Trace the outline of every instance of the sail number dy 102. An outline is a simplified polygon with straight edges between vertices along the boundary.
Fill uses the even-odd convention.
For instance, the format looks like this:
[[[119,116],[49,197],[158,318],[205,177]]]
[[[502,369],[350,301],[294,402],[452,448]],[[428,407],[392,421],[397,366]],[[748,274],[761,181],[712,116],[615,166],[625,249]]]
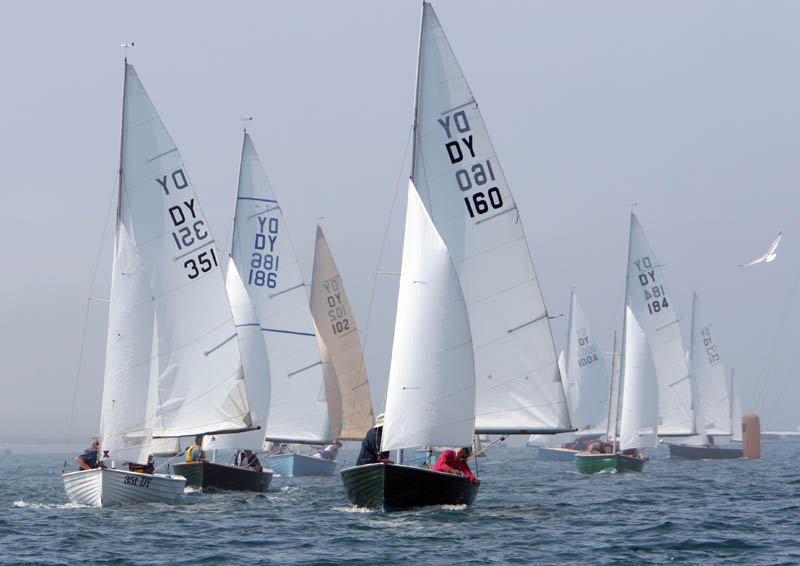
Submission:
[[[336,278],[323,282],[323,286],[327,294],[326,301],[329,308],[328,312],[329,320],[334,335],[342,334],[352,329],[348,317],[349,313],[347,308],[342,301],[340,278],[337,276]]]
[[[669,303],[667,299],[664,287],[656,281],[656,272],[648,255],[633,261],[633,263],[639,272],[638,279],[647,307],[649,314],[653,315],[669,307]]]
[[[200,210],[195,210],[195,198],[189,198],[169,207],[167,211],[175,229],[171,234],[174,243],[179,251],[198,245],[202,248],[206,247],[204,242],[209,236],[204,218],[198,216]],[[190,279],[195,279],[202,273],[208,272],[220,265],[213,244],[207,250],[190,252],[188,256],[181,256],[186,276]],[[176,192],[188,188],[189,184],[182,169],[177,170],[156,180],[167,196],[171,195],[170,189]]]
[[[467,160],[476,158],[475,140],[465,111],[461,110],[436,120],[444,130],[448,140],[445,144],[445,149],[451,164],[455,168],[454,175],[457,184],[462,193],[472,192],[463,197],[468,214],[472,218],[503,207],[503,199],[500,188],[495,184],[496,178],[491,159],[480,160],[476,163],[469,164]]]

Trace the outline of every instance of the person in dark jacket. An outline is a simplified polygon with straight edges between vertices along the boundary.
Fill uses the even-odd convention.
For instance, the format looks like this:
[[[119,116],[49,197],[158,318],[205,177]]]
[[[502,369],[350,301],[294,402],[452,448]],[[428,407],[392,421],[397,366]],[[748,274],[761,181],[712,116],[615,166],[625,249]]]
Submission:
[[[75,460],[81,470],[86,470],[96,468],[99,466],[98,459],[99,437],[94,437],[90,448],[86,449],[81,455],[75,458]]]
[[[362,441],[361,448],[356,464],[357,466],[385,461],[389,458],[389,451],[381,452],[380,449],[383,425],[384,423],[384,414],[379,414],[373,427],[367,433],[365,437]]]

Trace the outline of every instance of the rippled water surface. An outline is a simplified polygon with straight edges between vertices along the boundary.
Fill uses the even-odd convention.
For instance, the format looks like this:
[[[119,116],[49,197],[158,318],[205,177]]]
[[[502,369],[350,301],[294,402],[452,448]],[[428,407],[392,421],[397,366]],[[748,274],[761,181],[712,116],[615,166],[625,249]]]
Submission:
[[[800,442],[764,442],[761,460],[709,461],[694,462],[669,459],[663,447],[655,451],[642,474],[581,476],[572,463],[536,461],[535,448],[497,447],[478,463],[482,487],[474,507],[441,507],[393,513],[355,509],[347,502],[340,478],[275,478],[267,494],[186,492],[182,505],[151,504],[105,509],[69,505],[60,476],[64,454],[0,454],[0,564],[310,564],[436,563],[469,564],[533,563],[542,564],[800,564]],[[346,450],[342,458],[347,465],[354,461],[354,450]]]

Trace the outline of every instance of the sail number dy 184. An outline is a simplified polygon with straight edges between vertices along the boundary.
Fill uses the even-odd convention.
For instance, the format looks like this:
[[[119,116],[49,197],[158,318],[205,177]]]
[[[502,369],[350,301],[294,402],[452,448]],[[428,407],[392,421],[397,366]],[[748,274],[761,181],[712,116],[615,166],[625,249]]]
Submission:
[[[465,111],[461,110],[437,120],[440,125],[444,130],[448,140],[445,144],[445,149],[451,164],[454,168],[454,178],[460,190],[464,195],[463,200],[468,213],[471,218],[482,215],[492,210],[497,210],[503,208],[503,198],[500,188],[496,183],[495,173],[491,159],[480,160],[476,163],[468,163],[476,158],[475,139]]]
[[[663,285],[656,282],[656,272],[648,255],[644,257],[633,261],[633,263],[639,271],[638,278],[649,314],[653,315],[669,307],[669,303]]]
[[[209,235],[204,218],[199,216],[199,210],[194,209],[196,204],[193,197],[186,200],[182,199],[176,204],[169,207],[167,211],[175,230],[170,233],[177,250],[184,251],[188,248],[196,247],[195,251],[181,257],[186,276],[190,279],[195,279],[203,273],[207,273],[220,265],[213,245],[207,246],[213,242],[207,240]],[[189,184],[182,169],[178,169],[173,172],[155,179],[168,197],[172,194],[171,190],[175,192],[188,188]]]

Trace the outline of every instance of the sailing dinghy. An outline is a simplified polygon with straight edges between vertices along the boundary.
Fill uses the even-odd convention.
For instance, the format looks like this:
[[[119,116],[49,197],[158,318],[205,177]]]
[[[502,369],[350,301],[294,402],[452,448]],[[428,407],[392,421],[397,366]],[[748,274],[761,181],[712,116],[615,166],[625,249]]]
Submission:
[[[613,439],[614,446],[611,454],[593,454],[582,451],[575,459],[578,470],[583,473],[642,471],[645,460],[641,453],[642,449],[655,447],[662,427],[675,435],[691,435],[695,432],[691,409],[691,397],[689,377],[675,308],[664,281],[663,271],[635,214],[631,213],[626,280],[626,288],[621,359],[621,376],[612,371],[612,400],[611,409],[619,418],[609,416],[609,439]],[[622,404],[619,408],[613,406],[616,401]]]
[[[105,506],[145,502],[175,502],[181,499],[186,480],[183,476],[135,473],[118,467],[125,461],[143,464],[168,439],[210,433],[230,433],[252,429],[233,317],[225,292],[215,243],[178,151],[151,102],[133,67],[125,61],[125,69],[117,217],[98,458],[102,467],[63,474],[65,492],[72,503]]]
[[[447,251],[465,301],[474,368],[474,433],[492,435],[523,434],[553,434],[572,430],[560,377],[549,320],[517,210],[474,97],[431,5],[423,2],[413,128],[413,158],[405,234],[414,243],[413,230],[421,230],[424,223],[412,209],[418,199]],[[350,501],[358,505],[413,506],[456,501],[470,503],[478,489],[466,482],[458,495],[443,495],[436,502],[421,495],[431,475],[429,470],[401,467],[391,464],[373,464],[341,471]],[[417,446],[455,446],[472,444],[400,435],[390,428],[413,429],[418,418],[415,413],[390,417],[390,397],[387,391],[386,423],[382,439],[383,449],[401,447],[403,443],[423,442]],[[402,273],[394,348],[411,347],[396,340],[406,309],[419,309],[406,303],[402,310],[399,305],[404,292]],[[395,360],[406,354],[393,350],[391,372],[402,385],[410,380]],[[433,438],[438,425],[424,418],[425,427]],[[420,482],[419,490],[401,482],[400,477]],[[401,486],[411,495],[401,501],[395,498]],[[442,321],[434,320],[426,332],[438,332]],[[406,265],[408,242],[404,242],[403,271]],[[449,493],[438,484],[432,489],[443,494]],[[373,472],[376,478],[361,480]],[[418,253],[433,253],[422,248]]]
[[[475,373],[469,322],[462,292],[447,249],[420,200],[413,182],[409,182],[408,199],[396,321],[386,401],[385,420],[381,444],[382,451],[429,446],[468,446],[472,444],[475,419]],[[465,477],[414,466],[389,463],[373,463],[344,469],[340,472],[349,500],[359,507],[382,507],[387,510],[446,504],[473,504],[479,488]]]
[[[691,335],[689,359],[693,384],[694,403],[698,418],[698,435],[685,443],[669,443],[670,457],[695,460],[704,459],[731,459],[744,457],[742,447],[720,446],[708,441],[717,436],[733,436],[738,423],[732,419],[734,401],[733,392],[728,386],[719,350],[710,324],[702,311],[698,294],[695,290],[693,297]]]

